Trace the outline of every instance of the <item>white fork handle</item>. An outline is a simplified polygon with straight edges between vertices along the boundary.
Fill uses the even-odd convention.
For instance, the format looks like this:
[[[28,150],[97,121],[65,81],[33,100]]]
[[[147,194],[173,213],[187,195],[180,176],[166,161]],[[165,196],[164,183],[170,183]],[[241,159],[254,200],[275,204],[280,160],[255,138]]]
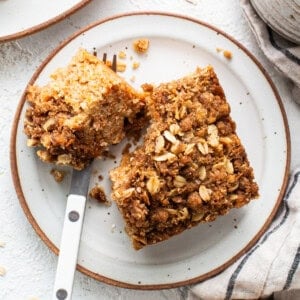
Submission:
[[[75,269],[76,269],[78,251],[81,234],[84,215],[86,200],[86,196],[74,195],[72,194],[68,196],[62,235],[57,268],[54,286],[53,300],[71,300],[72,296],[72,292]]]

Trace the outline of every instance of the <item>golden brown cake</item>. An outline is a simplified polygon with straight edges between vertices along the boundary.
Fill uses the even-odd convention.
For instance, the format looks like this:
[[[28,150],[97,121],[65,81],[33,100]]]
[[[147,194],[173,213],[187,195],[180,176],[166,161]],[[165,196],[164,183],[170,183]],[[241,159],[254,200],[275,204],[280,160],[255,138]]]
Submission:
[[[28,140],[28,146],[38,146],[37,154],[43,161],[72,166],[76,169],[82,169],[94,158],[99,156],[109,145],[119,143],[125,135],[124,124],[131,125],[136,115],[144,105],[143,96],[137,92],[99,59],[81,48],[69,65],[54,72],[49,83],[42,87],[35,85],[29,87],[27,93],[27,100],[30,106],[27,110],[24,127]]]
[[[126,230],[132,241],[135,249],[139,249],[147,245],[156,243],[167,239],[202,222],[207,222],[215,220],[217,216],[226,214],[231,208],[239,208],[258,196],[258,187],[254,180],[253,171],[249,164],[245,150],[235,130],[235,124],[230,116],[230,108],[213,68],[209,67],[202,69],[198,68],[194,73],[176,81],[169,82],[155,87],[147,101],[147,106],[151,123],[144,138],[144,143],[131,153],[124,154],[120,166],[110,172],[113,187],[112,197],[116,202],[125,220]]]

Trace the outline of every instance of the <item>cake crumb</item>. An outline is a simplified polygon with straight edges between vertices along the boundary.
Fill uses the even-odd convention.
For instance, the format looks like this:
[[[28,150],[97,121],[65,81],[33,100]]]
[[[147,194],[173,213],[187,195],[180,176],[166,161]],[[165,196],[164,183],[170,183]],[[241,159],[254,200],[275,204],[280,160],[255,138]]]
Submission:
[[[122,155],[130,153],[129,152],[129,150],[132,145],[130,144],[132,143],[127,143],[123,149],[122,151]]]
[[[98,180],[101,181],[103,180],[103,176],[101,174],[98,176]]]
[[[52,169],[50,173],[53,177],[55,181],[59,183],[63,181],[65,174],[63,171],[56,169]]]
[[[125,59],[127,55],[126,54],[124,51],[119,51],[118,56],[118,58],[123,59]]]
[[[144,92],[149,92],[150,94],[153,90],[154,86],[152,84],[144,83],[145,84],[141,84],[143,85],[141,86]]]
[[[109,67],[110,69],[112,66],[112,61],[110,60],[106,60],[105,65]]]
[[[132,65],[132,68],[135,70],[139,68],[140,64],[139,62],[135,61],[134,61]]]
[[[0,241],[0,247],[4,248],[6,245],[6,243],[2,241]]]
[[[126,70],[126,64],[122,62],[117,62],[117,72],[125,72]]]
[[[91,189],[89,193],[89,196],[94,199],[98,201],[97,202],[101,203],[105,203],[108,202],[104,191],[103,188],[97,185]]]
[[[6,269],[2,266],[0,266],[0,276],[4,276],[6,273]]]
[[[218,53],[222,52],[224,57],[229,60],[231,60],[233,55],[232,56],[232,52],[228,50],[217,47],[216,50]]]
[[[115,159],[117,157],[115,155],[108,151],[103,151],[102,156],[103,154],[103,157],[111,159]]]
[[[224,57],[229,60],[233,59],[232,58],[232,52],[228,50],[224,50],[223,53]]]
[[[133,47],[135,51],[136,52],[140,54],[145,53],[148,51],[149,45],[149,40],[145,38],[140,39],[136,40],[133,43]]]

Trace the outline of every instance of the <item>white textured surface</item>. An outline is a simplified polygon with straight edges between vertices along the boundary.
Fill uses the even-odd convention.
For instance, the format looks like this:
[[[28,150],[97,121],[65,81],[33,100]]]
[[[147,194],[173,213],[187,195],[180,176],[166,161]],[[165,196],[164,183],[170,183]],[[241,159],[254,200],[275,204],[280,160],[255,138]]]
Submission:
[[[20,206],[15,193],[10,174],[9,161],[9,144],[11,125],[15,109],[26,85],[36,68],[49,53],[65,38],[84,26],[98,19],[127,11],[150,10],[170,11],[189,15],[210,23],[218,27],[234,37],[250,50],[259,60],[268,71],[275,83],[283,100],[289,118],[292,141],[292,167],[300,163],[300,137],[299,133],[300,123],[300,107],[293,102],[291,96],[291,84],[277,73],[268,62],[260,51],[252,34],[243,16],[237,0],[201,0],[192,2],[181,0],[151,0],[146,1],[138,0],[95,0],[74,15],[59,23],[43,31],[17,41],[0,44],[0,158],[0,191],[1,195],[0,208],[0,242],[5,242],[5,246],[0,248],[0,265],[6,268],[6,274],[0,277],[0,299],[9,300],[50,299],[53,285],[57,258],[37,236],[28,222]],[[73,299],[85,299],[89,300],[102,299],[116,299],[135,300],[186,299],[186,288],[158,291],[133,291],[109,286],[91,279],[77,272],[75,276],[74,294]]]

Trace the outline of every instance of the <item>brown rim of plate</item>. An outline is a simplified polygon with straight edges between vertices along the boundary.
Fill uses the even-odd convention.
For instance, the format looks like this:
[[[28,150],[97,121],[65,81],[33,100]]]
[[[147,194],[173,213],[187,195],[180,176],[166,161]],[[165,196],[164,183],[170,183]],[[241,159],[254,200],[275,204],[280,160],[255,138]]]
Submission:
[[[69,9],[53,18],[50,19],[37,25],[33,26],[29,28],[15,33],[3,36],[0,36],[0,43],[9,41],[17,39],[37,32],[48,27],[53,24],[57,23],[70,15],[74,13],[84,6],[88,4],[92,0],[83,0]]]
[[[260,230],[246,246],[234,256],[225,263],[211,271],[191,279],[172,283],[162,284],[153,284],[145,285],[133,284],[120,281],[105,277],[97,273],[91,271],[77,263],[77,270],[95,279],[114,286],[133,289],[148,290],[173,288],[197,283],[216,275],[232,264],[252,247],[253,247],[258,240],[269,226],[277,211],[287,188],[290,166],[291,149],[289,128],[286,115],[282,101],[276,88],[269,75],[257,59],[241,44],[229,35],[213,26],[199,20],[178,14],[150,11],[148,12],[137,12],[120,14],[97,21],[77,32],[67,39],[50,54],[36,71],[28,84],[34,83],[38,76],[51,59],[65,46],[74,39],[81,34],[96,26],[112,20],[124,17],[139,15],[158,15],[170,17],[174,17],[190,21],[209,28],[216,32],[216,34],[221,34],[236,45],[248,55],[264,75],[270,85],[277,100],[283,118],[285,129],[287,149],[287,154],[285,172],[280,192],[275,205],[270,215]],[[31,213],[24,196],[22,190],[19,177],[16,156],[16,137],[19,120],[25,101],[25,90],[17,108],[13,123],[11,136],[10,151],[11,169],[13,180],[18,198],[26,216],[36,232],[40,237],[53,252],[58,255],[59,250],[46,235],[41,229]]]

